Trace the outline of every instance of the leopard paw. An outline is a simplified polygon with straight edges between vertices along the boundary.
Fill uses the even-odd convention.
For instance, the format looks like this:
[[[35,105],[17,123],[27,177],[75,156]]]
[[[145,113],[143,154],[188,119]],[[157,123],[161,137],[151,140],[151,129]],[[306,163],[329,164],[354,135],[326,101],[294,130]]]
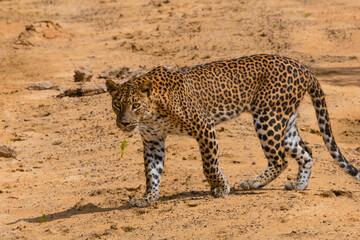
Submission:
[[[221,197],[225,197],[229,194],[230,190],[230,186],[229,184],[225,184],[227,185],[215,187],[211,188],[211,195],[215,197],[216,198]]]
[[[247,179],[243,180],[240,184],[240,187],[245,190],[254,189],[260,188],[261,186],[260,187],[260,182],[258,180],[252,179]]]
[[[306,189],[306,188],[308,184],[303,182],[293,181],[288,181],[285,185],[285,189],[288,190],[302,190]]]
[[[143,197],[134,197],[130,200],[129,204],[132,206],[141,208],[150,206],[153,203],[158,199],[153,196],[153,195],[150,194]]]

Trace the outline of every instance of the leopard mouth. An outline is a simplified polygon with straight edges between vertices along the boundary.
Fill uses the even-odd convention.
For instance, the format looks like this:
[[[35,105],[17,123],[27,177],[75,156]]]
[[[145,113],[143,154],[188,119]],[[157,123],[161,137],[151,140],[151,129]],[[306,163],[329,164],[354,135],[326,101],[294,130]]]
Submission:
[[[116,123],[118,127],[119,128],[123,131],[126,132],[130,132],[134,130],[137,126],[136,124],[130,124],[126,126],[125,126],[118,122],[116,122]]]

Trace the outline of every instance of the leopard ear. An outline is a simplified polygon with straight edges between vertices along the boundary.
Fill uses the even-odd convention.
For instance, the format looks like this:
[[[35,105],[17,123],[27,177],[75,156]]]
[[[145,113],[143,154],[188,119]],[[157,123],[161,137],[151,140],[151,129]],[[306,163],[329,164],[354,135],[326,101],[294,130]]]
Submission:
[[[139,90],[140,95],[142,95],[144,97],[150,97],[152,90],[152,81],[148,80],[145,81],[145,82],[140,85]]]
[[[111,80],[106,80],[106,84],[107,90],[112,97],[114,97],[119,88],[119,85],[118,84]]]

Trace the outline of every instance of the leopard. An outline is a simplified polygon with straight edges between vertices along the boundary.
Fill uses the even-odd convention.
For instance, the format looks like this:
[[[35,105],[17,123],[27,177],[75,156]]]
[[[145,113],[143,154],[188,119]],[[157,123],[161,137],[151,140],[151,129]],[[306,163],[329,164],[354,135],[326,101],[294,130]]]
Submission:
[[[262,188],[279,176],[288,165],[288,159],[295,159],[298,164],[297,178],[286,182],[285,190],[304,190],[308,186],[313,164],[312,151],[302,139],[296,124],[298,108],[306,93],[309,93],[315,112],[320,132],[327,149],[340,167],[360,181],[360,172],[343,155],[335,141],[331,126],[324,93],[319,82],[308,68],[293,59],[281,56],[268,54],[258,54],[234,59],[217,61],[171,71],[163,66],[158,66],[139,77],[134,78],[120,84],[113,80],[106,80],[107,91],[112,99],[112,107],[116,117],[116,125],[124,132],[131,132],[137,128],[142,140],[146,183],[146,189],[144,195],[140,197],[136,196],[130,199],[130,206],[147,207],[159,200],[159,188],[165,160],[165,140],[168,135],[186,135],[196,139],[200,151],[204,175],[210,187],[210,194],[215,197],[226,197],[230,191],[230,185],[220,168],[218,139],[215,126],[225,121],[237,117],[244,112],[252,113],[254,126],[263,151],[268,162],[266,169],[254,178],[243,180],[237,187],[245,190]]]

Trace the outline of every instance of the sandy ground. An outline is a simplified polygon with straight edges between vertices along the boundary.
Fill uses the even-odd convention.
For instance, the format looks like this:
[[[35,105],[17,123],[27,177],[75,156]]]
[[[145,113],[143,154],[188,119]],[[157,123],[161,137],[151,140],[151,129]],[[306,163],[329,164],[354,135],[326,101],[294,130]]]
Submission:
[[[313,69],[320,81],[326,94],[335,136],[344,154],[355,166],[360,167],[360,0],[227,1],[117,0],[77,1],[36,0],[4,1],[0,2],[0,144],[5,144],[17,152],[16,158],[0,157],[0,239],[360,239],[360,183],[340,169],[328,153],[320,137],[310,99],[306,97],[299,111],[298,127],[303,138],[313,150],[315,164],[309,187],[306,191],[284,191],[286,180],[295,178],[298,166],[294,160],[280,177],[264,188],[256,191],[233,190],[226,199],[215,199],[209,195],[209,188],[202,173],[200,156],[195,140],[185,137],[172,136],[168,138],[166,150],[167,158],[160,194],[161,201],[145,209],[131,208],[128,204],[129,197],[144,193],[145,178],[143,171],[142,146],[138,133],[125,134],[116,128],[108,94],[79,97],[56,98],[60,90],[33,91],[26,88],[33,84],[46,82],[65,88],[80,86],[73,79],[74,69],[86,65],[92,68],[94,76],[86,86],[105,83],[96,76],[108,66],[144,67],[151,68],[160,65],[183,67],[218,60],[259,53],[273,53],[294,58]],[[218,127],[222,168],[232,187],[243,179],[253,177],[265,169],[267,162],[262,152],[249,113]],[[123,139],[130,141],[125,154],[121,157],[120,146]]]

